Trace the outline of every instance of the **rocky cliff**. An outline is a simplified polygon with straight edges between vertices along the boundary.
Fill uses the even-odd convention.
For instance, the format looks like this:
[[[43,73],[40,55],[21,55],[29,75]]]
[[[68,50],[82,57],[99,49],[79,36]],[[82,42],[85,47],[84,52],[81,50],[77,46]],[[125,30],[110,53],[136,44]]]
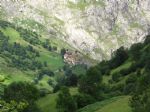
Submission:
[[[68,43],[73,47],[77,49],[81,52],[97,60],[106,59],[110,58],[111,52],[117,49],[118,47],[123,46],[128,47],[132,44],[143,40],[145,35],[148,33],[150,26],[150,0],[1,0],[0,2],[1,12],[0,10],[1,18],[13,22],[17,25],[20,25],[24,27],[32,29],[32,30],[41,33],[46,31],[49,36],[49,38],[53,37],[54,38],[58,38]]]

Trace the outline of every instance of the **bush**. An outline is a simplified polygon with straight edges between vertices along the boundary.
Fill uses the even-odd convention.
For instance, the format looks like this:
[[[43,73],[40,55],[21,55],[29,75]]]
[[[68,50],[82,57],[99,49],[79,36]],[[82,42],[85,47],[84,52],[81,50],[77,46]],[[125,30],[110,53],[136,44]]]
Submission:
[[[15,100],[16,101],[20,101],[25,100],[30,102],[34,102],[36,100],[40,97],[40,94],[38,90],[34,85],[24,82],[15,82],[9,85],[9,86],[4,89],[4,99],[7,101]]]
[[[42,68],[38,73],[38,80],[42,79],[44,75],[50,76],[54,76],[54,72],[53,72],[48,68]]]
[[[70,73],[72,74],[68,75],[65,82],[66,82],[65,85],[70,86],[77,86],[78,80],[78,78],[76,74]]]
[[[77,107],[80,108],[81,108],[90,104],[94,103],[96,101],[92,96],[85,94],[78,94],[74,96],[74,98],[77,103]]]
[[[122,83],[115,85],[111,87],[111,90],[112,92],[119,91],[122,93],[123,93],[124,87],[125,85]]]
[[[116,82],[120,81],[120,77],[123,76],[119,73],[116,73],[112,75],[112,80]]]
[[[149,69],[146,68],[144,73],[142,73],[144,74],[140,76],[137,81],[136,88],[135,92],[132,94],[132,97],[130,101],[132,109],[133,109],[133,112],[149,112],[150,110],[150,76],[149,71],[150,73]]]
[[[1,75],[0,76],[0,82],[4,82],[5,80],[5,76]]]
[[[145,40],[144,43],[146,45],[150,43],[150,35],[148,35]]]
[[[58,112],[76,112],[77,110],[77,105],[70,93],[69,94],[69,89],[66,87],[62,87],[59,94],[58,95],[56,109],[57,107]]]
[[[4,94],[3,99],[8,102],[12,101],[21,102],[21,101],[24,102],[24,101],[28,102],[29,105],[27,109],[26,108],[26,112],[40,112],[40,111],[36,105],[35,102],[39,97],[40,99],[40,93],[38,89],[33,85],[25,82],[16,82],[9,85],[9,86],[4,89]]]
[[[53,93],[55,93],[59,91],[61,87],[59,84],[56,84],[53,89]]]
[[[130,49],[129,52],[132,59],[136,61],[140,59],[141,53],[142,52],[140,52],[143,47],[142,43],[135,43],[137,44],[133,44]]]
[[[113,57],[112,58],[109,62],[109,64],[111,69],[114,68],[118,67],[119,66],[123,63],[128,59],[128,54],[126,49],[123,48],[125,47],[120,47],[120,48],[115,51],[117,52],[115,52]]]
[[[27,109],[29,105],[28,102],[24,101],[18,102],[14,101],[6,102],[4,100],[0,100],[0,112],[26,112]]]
[[[99,95],[101,88],[102,76],[100,71],[93,67],[94,68],[90,68],[87,72],[86,75],[81,76],[81,78],[80,78],[78,86],[79,86],[79,91],[82,93],[90,95],[96,98],[99,98],[100,93]]]
[[[132,94],[135,90],[135,86],[137,86],[133,83],[131,83],[127,84],[124,88],[124,94],[129,95],[127,94]]]

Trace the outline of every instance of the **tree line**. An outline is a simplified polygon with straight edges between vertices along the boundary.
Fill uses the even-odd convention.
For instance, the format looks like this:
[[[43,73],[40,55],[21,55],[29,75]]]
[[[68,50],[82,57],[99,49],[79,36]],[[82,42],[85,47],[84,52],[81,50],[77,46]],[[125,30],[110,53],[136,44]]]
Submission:
[[[107,61],[103,61],[101,62],[97,65],[88,69],[86,74],[79,77],[78,76],[77,85],[79,93],[75,95],[71,95],[67,86],[63,87],[60,90],[57,101],[57,106],[58,112],[77,112],[77,110],[87,105],[91,104],[95,102],[104,100],[115,96],[126,95],[130,95],[131,97],[130,101],[130,105],[132,108],[133,112],[149,112],[150,110],[150,106],[149,108],[150,102],[150,36],[147,36],[144,42],[142,43],[138,43],[134,44],[129,48],[131,49],[126,49],[122,47],[117,50],[116,51],[111,59]],[[128,69],[124,69],[114,74],[111,74],[111,70],[112,70],[120,66],[126,62],[127,61],[132,62],[132,63]],[[108,82],[108,84],[104,83],[103,82],[103,76],[105,76],[106,75],[112,75],[112,77]],[[121,79],[126,78],[124,77],[128,76],[125,82],[118,83]]]

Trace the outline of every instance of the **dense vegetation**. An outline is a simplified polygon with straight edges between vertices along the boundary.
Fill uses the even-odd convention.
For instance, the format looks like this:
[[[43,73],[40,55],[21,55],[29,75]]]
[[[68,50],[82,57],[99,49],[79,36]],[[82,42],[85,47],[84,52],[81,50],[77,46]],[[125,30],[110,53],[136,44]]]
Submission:
[[[41,62],[37,60],[37,57],[41,56],[40,55],[39,51],[35,50],[32,45],[24,46],[23,47],[20,43],[14,42],[15,43],[10,43],[9,41],[11,37],[8,37],[4,35],[2,31],[0,31],[0,47],[1,45],[0,49],[1,53],[0,51],[1,56],[5,58],[8,62],[9,66],[11,66],[25,70],[29,69],[34,70],[42,68],[42,66],[43,66],[45,65]],[[24,30],[20,28],[20,29],[18,28],[21,33],[20,33],[24,38],[24,34],[27,37],[31,37],[32,41],[32,42],[30,40],[30,44],[31,43],[36,43],[36,37],[33,40],[32,34],[36,34],[36,33],[27,32],[27,30]],[[0,22],[2,28],[6,28],[7,26],[11,26],[11,24],[3,22]],[[34,35],[36,36],[38,35]]]
[[[128,106],[128,101],[130,98],[130,104],[133,112],[149,112],[150,110],[150,47],[150,36],[147,36],[143,43],[137,43],[132,45],[130,49],[128,49],[121,47],[114,52],[110,60],[105,60],[101,62],[95,66],[89,68],[85,65],[78,65],[71,67],[67,64],[62,61],[66,51],[65,47],[59,50],[55,45],[52,45],[48,39],[41,40],[41,35],[34,32],[14,25],[4,21],[0,21],[0,59],[5,61],[4,64],[6,64],[5,69],[14,68],[23,72],[27,72],[29,71],[33,73],[32,80],[29,82],[20,82],[6,83],[5,80],[11,76],[6,77],[2,74],[0,68],[0,82],[2,82],[0,85],[0,89],[3,88],[0,93],[1,93],[0,106],[0,111],[5,112],[40,112],[44,107],[44,103],[48,108],[52,105],[54,107],[54,111],[52,108],[52,112],[77,112],[77,111],[84,112],[86,108],[90,107],[89,112],[93,112],[93,108],[97,108],[99,109],[98,112],[105,111],[101,108],[98,108],[100,106],[104,103],[109,104],[120,103],[117,101],[125,102],[127,108],[129,109],[124,112],[127,112],[131,110]],[[12,35],[7,36],[4,32],[7,28],[11,28],[17,32],[18,32],[22,42],[18,41],[12,41]],[[59,63],[53,61],[59,56],[62,62],[60,67]],[[52,69],[53,65],[57,65],[56,69]],[[53,55],[52,59],[49,62],[50,55]],[[51,92],[49,92],[49,87],[53,88]],[[20,74],[15,75],[10,77],[20,76]],[[46,97],[51,96],[49,101]],[[47,102],[50,102],[51,105],[48,105]],[[43,85],[48,87],[44,88],[43,89]],[[42,102],[38,101],[43,98]],[[74,92],[72,88],[76,88]],[[73,92],[70,92],[71,88]],[[125,100],[121,100],[122,97]],[[115,108],[114,111],[118,111]],[[52,92],[53,94],[48,94]],[[51,99],[53,101],[51,104]],[[43,108],[38,108],[41,106]],[[42,82],[44,79],[44,83]]]
[[[100,62],[97,66],[89,68],[86,74],[79,77],[78,84],[79,93],[73,96],[72,96],[76,102],[77,106],[78,110],[79,109],[89,104],[91,104],[98,101],[103,101],[103,100],[117,96],[124,95],[130,95],[131,97],[130,101],[130,105],[132,108],[133,112],[149,112],[150,110],[149,106],[150,104],[150,90],[150,65],[150,36],[147,36],[144,42],[142,43],[137,43],[133,45],[132,45],[130,49],[126,49],[122,47],[120,48],[115,52],[110,60]],[[129,67],[121,69],[116,72],[111,72],[116,69],[117,69],[125,64],[126,63],[132,63]],[[108,81],[104,83],[104,77],[111,77]],[[64,105],[57,102],[57,106],[58,104],[61,110],[61,105]],[[69,111],[63,111],[65,112],[69,112],[72,110],[67,110]],[[72,109],[66,106],[65,108],[70,109]],[[61,98],[59,97],[61,101],[62,99]],[[68,97],[70,97],[69,94]]]
[[[19,82],[17,83],[13,83],[9,85],[9,86],[4,89],[4,95],[2,97],[1,106],[0,110],[3,112],[40,112],[40,111],[36,105],[35,102],[40,96],[40,93],[38,89],[32,84],[27,83],[23,82]]]
[[[71,67],[66,63],[63,62],[63,56],[65,53],[65,49],[69,49],[64,47],[57,46],[56,48],[56,43],[54,43],[49,39],[42,38],[41,35],[28,29],[16,26],[14,24],[4,21],[0,20],[0,98],[1,96],[0,102],[1,106],[0,111],[5,111],[7,108],[7,111],[26,112],[32,112],[36,111],[36,112],[40,111],[36,105],[36,101],[40,98],[50,93],[54,91],[59,91],[61,84],[69,86],[76,86],[77,84],[78,77],[76,73],[78,69],[78,65]],[[84,72],[85,68],[80,65],[79,64],[80,68],[82,74],[82,69]],[[21,83],[25,81],[27,83]],[[39,94],[40,96],[36,95]]]
[[[140,70],[137,74],[137,80],[134,88],[135,88],[133,92],[131,101],[131,105],[133,108],[133,112],[149,112],[150,110],[150,90],[149,92],[150,88],[150,36],[148,36],[145,41],[143,45],[145,45],[146,46],[142,52],[145,52],[142,54],[140,54],[139,58],[140,60],[139,65],[144,67],[144,71],[141,74]]]

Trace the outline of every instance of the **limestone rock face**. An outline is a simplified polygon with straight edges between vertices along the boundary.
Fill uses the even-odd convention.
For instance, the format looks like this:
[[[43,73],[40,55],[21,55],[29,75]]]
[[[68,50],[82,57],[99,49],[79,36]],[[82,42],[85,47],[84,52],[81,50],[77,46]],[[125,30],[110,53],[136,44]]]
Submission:
[[[128,47],[132,44],[138,42],[143,41],[144,37],[148,33],[150,26],[150,0],[1,0],[0,3],[1,11],[3,15],[2,17],[9,21],[14,22],[18,25],[22,25],[24,27],[29,28],[38,32],[39,32],[44,28],[48,33],[54,37],[59,38],[68,43],[73,47],[94,59],[98,60],[107,59],[111,57],[111,52],[122,46]],[[31,21],[35,23],[34,25],[30,25]]]

